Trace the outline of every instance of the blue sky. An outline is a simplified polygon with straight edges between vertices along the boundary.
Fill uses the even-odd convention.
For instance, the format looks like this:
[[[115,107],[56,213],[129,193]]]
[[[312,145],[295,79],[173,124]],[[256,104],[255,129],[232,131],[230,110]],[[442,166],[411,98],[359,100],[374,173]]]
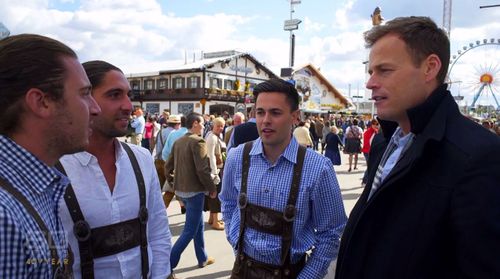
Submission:
[[[148,72],[183,64],[185,52],[192,61],[193,54],[199,59],[202,52],[234,49],[250,53],[276,73],[289,64],[289,32],[283,31],[283,21],[290,18],[290,5],[288,0],[258,0],[248,1],[226,0],[9,0],[0,0],[0,21],[9,28],[12,34],[25,33],[37,33],[53,37],[66,43],[77,51],[81,61],[96,59],[106,60],[120,67],[127,73]],[[296,35],[295,66],[312,63],[347,97],[350,83],[352,90],[350,95],[363,94],[366,77],[362,61],[366,60],[368,52],[364,47],[362,33],[371,27],[370,15],[376,6],[381,6],[383,17],[387,20],[398,16],[423,15],[433,18],[438,25],[442,25],[443,0],[382,0],[378,1],[358,0],[303,0],[295,8],[293,17],[302,20]],[[500,8],[479,9],[480,5],[500,4],[500,0],[453,0],[452,11],[451,49],[453,53],[472,42],[486,38],[500,38]],[[477,47],[460,58],[453,70],[453,79],[461,81],[451,88],[470,99],[478,87],[477,81],[479,73],[492,70],[500,80],[499,67],[500,52],[499,47]],[[496,81],[495,90],[500,87],[500,83]],[[491,98],[483,101],[492,102]]]

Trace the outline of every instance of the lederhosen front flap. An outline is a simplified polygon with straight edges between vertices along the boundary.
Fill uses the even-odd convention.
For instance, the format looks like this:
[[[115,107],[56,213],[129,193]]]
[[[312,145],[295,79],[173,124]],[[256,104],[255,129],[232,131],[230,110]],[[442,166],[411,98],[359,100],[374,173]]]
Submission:
[[[127,153],[133,168],[137,183],[139,194],[140,207],[139,208],[138,217],[118,223],[95,228],[90,228],[89,224],[86,222],[71,184],[67,187],[64,198],[74,224],[74,235],[78,241],[80,256],[81,273],[83,279],[94,279],[94,274],[93,259],[116,254],[130,249],[139,246],[141,250],[141,267],[142,277],[146,279],[149,272],[149,266],[147,248],[147,238],[146,227],[148,219],[148,212],[146,206],[146,189],[143,177],[135,155],[129,146],[125,143],[120,143]],[[61,172],[65,172],[63,167],[59,162],[55,165]]]
[[[1,177],[0,178],[0,186],[13,196],[13,197],[19,201],[34,219],[44,234],[46,238],[51,257],[50,261],[53,266],[53,278],[58,279],[73,278],[72,268],[73,262],[73,255],[69,243],[67,249],[68,261],[60,261],[60,259],[57,252],[56,245],[52,245],[57,242],[55,242],[50,231],[40,216],[37,211],[24,195],[12,186],[8,181]]]
[[[238,244],[238,260],[244,259],[243,250],[243,237],[246,226],[261,232],[282,236],[282,250],[280,262],[281,266],[289,265],[290,261],[290,255],[293,232],[293,221],[296,215],[296,203],[299,191],[303,162],[306,151],[306,147],[299,146],[297,157],[297,162],[294,167],[293,173],[293,177],[290,189],[289,197],[284,212],[277,211],[272,209],[249,203],[247,195],[247,187],[250,164],[250,158],[249,154],[254,142],[247,142],[244,147],[242,165],[242,180],[240,194],[238,203],[240,208],[240,226]]]

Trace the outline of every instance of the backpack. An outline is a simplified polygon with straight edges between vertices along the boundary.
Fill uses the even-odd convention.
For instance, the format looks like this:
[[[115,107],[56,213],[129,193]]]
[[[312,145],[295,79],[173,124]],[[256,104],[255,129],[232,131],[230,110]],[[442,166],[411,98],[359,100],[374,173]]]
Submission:
[[[346,136],[350,139],[355,138],[353,139],[358,139],[362,136],[361,135],[358,129],[353,125],[351,125],[349,131]]]

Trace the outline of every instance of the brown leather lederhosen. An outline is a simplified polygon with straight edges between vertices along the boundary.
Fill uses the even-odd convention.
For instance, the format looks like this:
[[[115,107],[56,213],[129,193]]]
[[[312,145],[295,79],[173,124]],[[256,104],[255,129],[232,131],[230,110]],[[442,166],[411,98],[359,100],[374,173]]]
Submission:
[[[298,263],[291,264],[291,246],[293,234],[293,224],[296,214],[296,203],[299,191],[303,163],[306,151],[305,147],[299,146],[297,157],[297,162],[294,167],[293,173],[293,177],[288,200],[284,212],[277,211],[272,209],[249,203],[247,195],[247,185],[250,163],[250,158],[249,154],[254,142],[249,142],[244,145],[242,168],[242,178],[241,187],[238,204],[240,209],[240,224],[239,237],[237,247],[238,251],[237,256],[231,277],[232,279],[243,278],[247,279],[266,278],[296,278],[305,264],[305,255],[300,259]],[[243,251],[243,240],[245,228],[247,226],[258,231],[281,236],[282,240],[282,250],[279,266],[269,264],[257,261],[247,256]]]
[[[144,180],[136,158],[130,147],[126,143],[120,142],[127,153],[134,171],[139,191],[139,196],[140,206],[137,218],[110,225],[94,228],[90,228],[89,224],[86,222],[71,184],[67,187],[64,198],[74,224],[74,235],[78,241],[82,279],[94,279],[94,274],[93,259],[107,256],[119,253],[135,247],[140,246],[141,254],[141,266],[142,278],[147,278],[149,271],[149,265],[147,247],[147,238],[146,227],[148,219],[148,211],[146,207],[146,193]],[[59,162],[55,165],[60,171],[65,172],[62,166]]]
[[[37,211],[24,195],[16,189],[4,178],[0,177],[0,186],[9,193],[16,199],[20,202],[37,223],[41,230],[44,234],[46,238],[50,253],[50,261],[52,265],[52,274],[54,279],[66,279],[73,278],[73,273],[72,269],[73,261],[73,254],[69,245],[67,249],[67,260],[60,261],[57,251],[56,245],[51,233]]]

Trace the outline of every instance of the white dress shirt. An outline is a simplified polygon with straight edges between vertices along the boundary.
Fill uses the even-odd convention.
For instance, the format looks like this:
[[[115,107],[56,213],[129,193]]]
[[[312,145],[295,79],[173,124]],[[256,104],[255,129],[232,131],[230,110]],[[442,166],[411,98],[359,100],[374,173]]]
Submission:
[[[114,189],[111,193],[103,173],[95,156],[87,152],[82,152],[62,157],[61,161],[69,177],[82,212],[91,228],[99,227],[137,218],[139,210],[139,192],[134,172],[127,154],[117,139],[115,143],[116,153],[116,180]],[[166,278],[170,273],[171,234],[164,204],[162,200],[158,178],[151,155],[148,150],[141,147],[129,144],[137,158],[145,181],[147,198],[146,203],[149,215],[147,226],[148,254],[150,278]],[[94,272],[95,278],[141,278],[141,261],[140,250],[139,246],[114,255],[94,259]],[[73,266],[75,278],[81,278],[80,257],[78,243],[73,232],[73,222],[63,198],[61,199],[59,211],[65,230],[75,258],[75,262]]]

